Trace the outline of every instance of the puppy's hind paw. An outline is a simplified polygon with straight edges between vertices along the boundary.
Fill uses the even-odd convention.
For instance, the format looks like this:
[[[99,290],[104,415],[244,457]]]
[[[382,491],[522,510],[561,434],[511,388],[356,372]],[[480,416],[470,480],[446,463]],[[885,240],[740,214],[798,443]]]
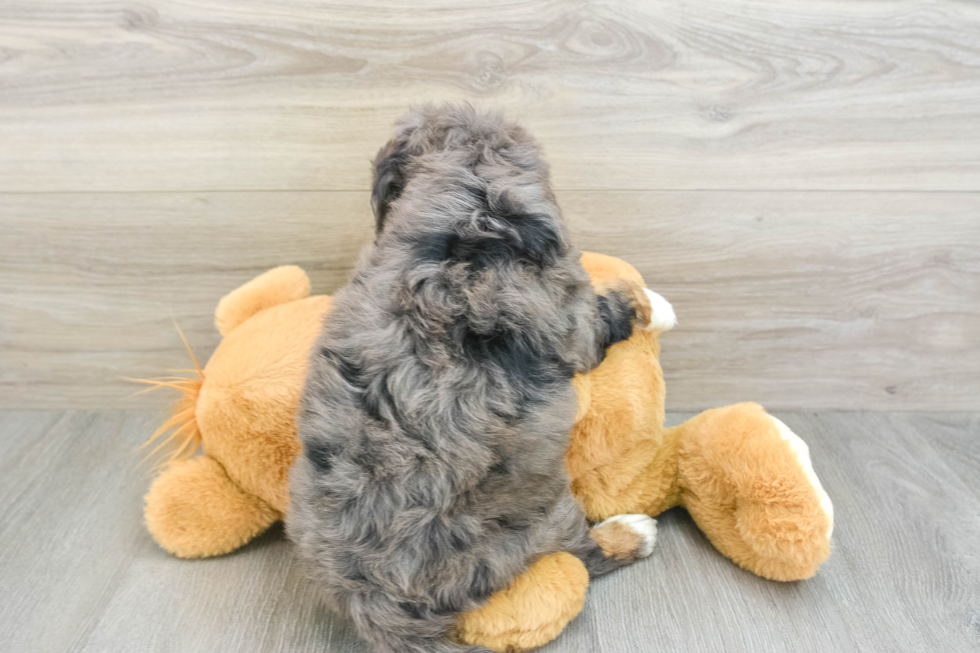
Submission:
[[[606,556],[619,560],[636,560],[647,557],[652,554],[656,542],[657,530],[657,522],[648,516],[641,514],[623,514],[611,517],[593,527],[590,534],[592,538],[599,544]]]

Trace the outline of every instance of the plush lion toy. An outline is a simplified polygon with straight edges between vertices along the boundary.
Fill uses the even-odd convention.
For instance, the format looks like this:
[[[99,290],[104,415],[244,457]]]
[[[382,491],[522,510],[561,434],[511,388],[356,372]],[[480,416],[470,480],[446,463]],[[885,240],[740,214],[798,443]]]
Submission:
[[[600,521],[617,514],[642,513],[654,516],[673,506],[684,506],[716,548],[740,566],[768,579],[784,581],[810,578],[829,554],[833,508],[811,466],[807,445],[757,404],[745,403],[707,411],[676,427],[664,428],[664,389],[657,332],[635,330],[632,337],[611,347],[604,362],[591,372],[574,378],[580,404],[565,461],[574,493],[590,520]],[[288,472],[300,449],[294,424],[310,351],[332,302],[329,296],[310,296],[309,278],[299,267],[287,266],[268,271],[220,300],[215,321],[223,340],[197,378],[151,382],[180,388],[185,395],[174,415],[153,437],[175,428],[169,439],[180,444],[146,496],[145,515],[149,531],[163,548],[181,558],[198,558],[224,554],[239,548],[282,518],[288,509]],[[557,636],[582,607],[589,575],[580,561],[568,553],[544,556],[479,610],[461,616],[455,635],[460,641],[502,651],[523,651],[541,646]],[[581,261],[595,283],[618,277],[645,285],[640,274],[623,260],[586,252]],[[653,309],[662,331],[674,326],[674,313],[666,301]],[[205,453],[190,457],[200,443]]]

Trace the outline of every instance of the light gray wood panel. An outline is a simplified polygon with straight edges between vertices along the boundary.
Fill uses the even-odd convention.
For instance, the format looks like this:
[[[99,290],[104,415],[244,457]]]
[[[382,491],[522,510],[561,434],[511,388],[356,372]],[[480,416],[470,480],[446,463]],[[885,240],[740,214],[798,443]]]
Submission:
[[[129,398],[140,387],[122,378],[163,376],[167,370],[192,367],[175,326],[175,320],[204,363],[219,340],[212,313],[221,297],[258,274],[277,265],[299,264],[315,278],[317,292],[333,292],[345,281],[357,251],[373,237],[373,220],[365,193],[304,194],[275,193],[197,195],[169,194],[112,195],[0,195],[0,230],[5,247],[0,263],[0,406],[162,406],[170,397]]]
[[[807,653],[923,651],[969,652],[980,646],[980,571],[975,544],[980,538],[980,477],[974,464],[980,457],[980,420],[975,413],[892,414],[807,412],[778,415],[810,445],[815,468],[836,506],[834,553],[815,578],[801,583],[772,583],[741,571],[714,550],[683,510],[661,515],[658,546],[651,558],[594,583],[582,614],[542,653],[627,653],[684,650],[733,653],[792,650]],[[313,585],[304,580],[291,548],[278,528],[233,555],[205,561],[179,561],[157,549],[141,524],[140,499],[149,482],[132,449],[150,430],[160,415],[134,412],[0,412],[0,637],[4,650],[41,652],[252,653],[368,653],[349,625],[321,608]],[[677,423],[690,415],[670,414],[667,422]]]
[[[649,285],[675,303],[680,325],[662,339],[670,408],[699,408],[756,399],[770,407],[970,409],[980,403],[980,194],[769,192],[582,192],[558,194],[579,247],[621,256],[642,271]],[[275,264],[298,263],[311,273],[315,292],[334,292],[345,280],[358,250],[373,237],[367,193],[67,194],[41,195],[0,194],[0,229],[5,249],[0,261],[0,405],[11,407],[163,406],[172,399],[162,394],[126,399],[137,388],[121,377],[151,377],[189,364],[171,317],[177,320],[203,361],[218,342],[211,315],[219,297]]]
[[[668,406],[676,410],[752,400],[773,408],[977,409],[980,402],[980,194],[831,193],[631,193],[567,193],[560,196],[579,244],[628,259],[643,273],[647,284],[673,302],[680,325],[661,338]]]
[[[66,0],[6,0],[0,10],[0,189],[10,191],[367,189],[368,159],[384,141],[391,123],[411,102],[455,97],[500,106],[525,122],[548,148],[559,189],[980,189],[980,125],[975,108],[980,92],[980,8],[975,3],[815,0],[808,3],[641,1],[491,0],[477,4],[429,0],[406,7],[381,0],[336,2],[211,0],[200,2],[83,3]]]

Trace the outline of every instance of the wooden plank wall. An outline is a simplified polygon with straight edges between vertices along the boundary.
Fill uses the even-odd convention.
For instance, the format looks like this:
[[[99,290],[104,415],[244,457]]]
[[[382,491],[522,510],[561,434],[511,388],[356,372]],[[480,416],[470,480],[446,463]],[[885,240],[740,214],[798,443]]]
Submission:
[[[229,0],[76,3],[65,0],[7,0],[0,4],[0,407],[105,407],[163,405],[169,397],[132,397],[123,376],[152,376],[187,365],[174,318],[203,357],[217,344],[210,313],[221,295],[272,265],[297,262],[312,273],[315,291],[331,292],[342,284],[356,253],[371,237],[368,160],[386,139],[391,124],[411,102],[457,98],[504,109],[538,135],[551,159],[555,186],[580,248],[623,256],[676,306],[681,325],[663,339],[670,409],[687,410],[752,398],[772,408],[977,409],[980,395],[980,5],[962,2],[757,2],[494,0],[480,3],[363,1]]]

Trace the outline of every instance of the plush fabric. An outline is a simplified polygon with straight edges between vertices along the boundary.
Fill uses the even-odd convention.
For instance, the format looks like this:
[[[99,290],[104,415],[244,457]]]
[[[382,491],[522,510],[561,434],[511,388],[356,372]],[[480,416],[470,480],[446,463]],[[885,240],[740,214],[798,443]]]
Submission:
[[[202,455],[195,458],[176,462],[154,481],[146,497],[146,523],[149,531],[161,546],[175,555],[188,558],[199,558],[225,554],[241,547],[281,518],[282,514],[258,497],[242,490],[240,486],[230,479],[221,464],[209,455]]]
[[[215,313],[215,325],[221,335],[226,336],[235,328],[257,313],[271,307],[308,297],[310,292],[310,283],[307,274],[297,266],[281,266],[264,273],[230,293],[220,301]]]
[[[506,589],[492,596],[486,605],[480,610],[462,615],[458,625],[458,638],[465,643],[479,643],[496,651],[525,651],[540,647],[555,638],[582,609],[589,580],[584,564],[572,555],[564,552],[544,557],[532,565]]]
[[[295,419],[310,352],[330,303],[330,297],[314,296],[277,305],[257,313],[229,333],[214,352],[204,371],[205,380],[198,399],[197,420],[206,452],[222,463],[230,476],[246,491],[261,497],[281,513],[288,508],[288,471],[300,448],[296,433]]]
[[[714,546],[741,567],[772,580],[809,579],[829,554],[833,509],[812,469],[805,444],[756,404],[742,404],[709,410],[674,428],[663,428],[665,389],[659,359],[659,332],[637,331],[632,337],[611,347],[602,365],[573,379],[580,405],[565,460],[573,491],[589,518],[598,522],[616,514],[641,513],[654,516],[673,506],[684,506]],[[178,428],[177,446],[200,440],[205,455],[174,462],[163,471],[146,497],[145,515],[149,531],[161,546],[178,557],[197,558],[222,554],[238,548],[270,526],[288,510],[288,470],[299,450],[294,423],[309,354],[330,305],[330,297],[309,295],[309,280],[300,268],[287,266],[271,270],[226,296],[219,305],[215,321],[224,338],[198,379],[165,383],[186,392],[170,425]],[[500,651],[525,651],[551,641],[582,608],[588,581],[583,564],[572,556],[561,552],[541,559],[483,607],[460,618],[457,638]],[[581,260],[596,284],[622,277],[644,284],[638,272],[620,259],[586,252]]]

